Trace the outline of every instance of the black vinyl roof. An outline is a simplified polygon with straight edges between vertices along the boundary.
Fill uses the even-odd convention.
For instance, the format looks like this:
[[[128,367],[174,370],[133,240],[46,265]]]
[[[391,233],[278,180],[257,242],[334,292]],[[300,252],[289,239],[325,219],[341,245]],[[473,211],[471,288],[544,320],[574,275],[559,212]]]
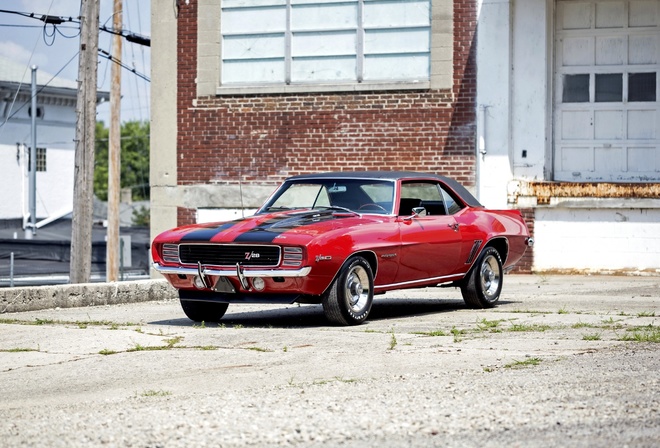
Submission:
[[[342,179],[365,179],[396,180],[438,180],[445,184],[462,198],[470,207],[484,207],[464,186],[454,179],[448,177],[435,174],[411,171],[343,171],[339,172],[325,172],[299,175],[290,177],[285,180],[292,181],[311,179],[331,179],[335,178]]]

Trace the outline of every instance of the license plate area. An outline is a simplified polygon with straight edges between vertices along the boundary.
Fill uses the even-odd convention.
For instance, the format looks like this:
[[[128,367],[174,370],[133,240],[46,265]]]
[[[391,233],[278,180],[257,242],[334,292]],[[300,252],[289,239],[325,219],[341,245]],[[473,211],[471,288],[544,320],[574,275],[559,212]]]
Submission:
[[[222,276],[218,276],[216,281],[212,288],[212,290],[216,292],[229,293],[235,294],[236,290],[233,285],[228,278]]]

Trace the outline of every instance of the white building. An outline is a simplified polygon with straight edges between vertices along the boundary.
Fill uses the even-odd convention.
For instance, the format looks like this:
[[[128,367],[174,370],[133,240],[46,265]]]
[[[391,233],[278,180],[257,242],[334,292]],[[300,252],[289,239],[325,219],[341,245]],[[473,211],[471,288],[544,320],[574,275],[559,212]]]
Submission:
[[[72,211],[74,175],[74,145],[76,114],[77,82],[58,78],[37,69],[37,179],[37,220],[64,215]],[[29,219],[28,177],[29,148],[31,144],[31,71],[28,67],[0,57],[0,183],[4,196],[0,204],[0,220],[13,219],[23,219],[24,223]]]
[[[660,69],[660,0],[480,0],[477,43],[478,91],[478,196],[487,207],[528,207],[533,214],[535,240],[533,270],[549,272],[660,272],[660,114],[658,84]]]

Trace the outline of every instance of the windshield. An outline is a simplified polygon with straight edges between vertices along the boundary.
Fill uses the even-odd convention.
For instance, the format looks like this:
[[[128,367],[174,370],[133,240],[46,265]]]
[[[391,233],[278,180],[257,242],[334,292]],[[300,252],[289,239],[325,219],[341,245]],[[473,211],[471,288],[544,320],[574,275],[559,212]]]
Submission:
[[[271,212],[277,210],[337,208],[360,213],[391,214],[393,210],[394,182],[370,179],[323,179],[313,180],[307,179],[299,181],[284,183],[271,199],[260,209],[259,213]]]

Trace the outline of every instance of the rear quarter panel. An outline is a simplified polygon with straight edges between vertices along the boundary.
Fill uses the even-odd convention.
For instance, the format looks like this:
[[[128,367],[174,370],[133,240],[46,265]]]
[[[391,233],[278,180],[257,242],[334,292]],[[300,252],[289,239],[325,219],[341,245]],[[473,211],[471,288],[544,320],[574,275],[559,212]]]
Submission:
[[[480,251],[492,240],[499,238],[506,239],[508,247],[507,258],[502,260],[505,267],[513,266],[520,260],[526,249],[526,240],[529,235],[527,226],[518,210],[489,210],[482,208],[471,208],[457,215],[457,220],[462,227],[462,232],[465,243],[462,256],[467,260],[474,241],[482,240]]]

